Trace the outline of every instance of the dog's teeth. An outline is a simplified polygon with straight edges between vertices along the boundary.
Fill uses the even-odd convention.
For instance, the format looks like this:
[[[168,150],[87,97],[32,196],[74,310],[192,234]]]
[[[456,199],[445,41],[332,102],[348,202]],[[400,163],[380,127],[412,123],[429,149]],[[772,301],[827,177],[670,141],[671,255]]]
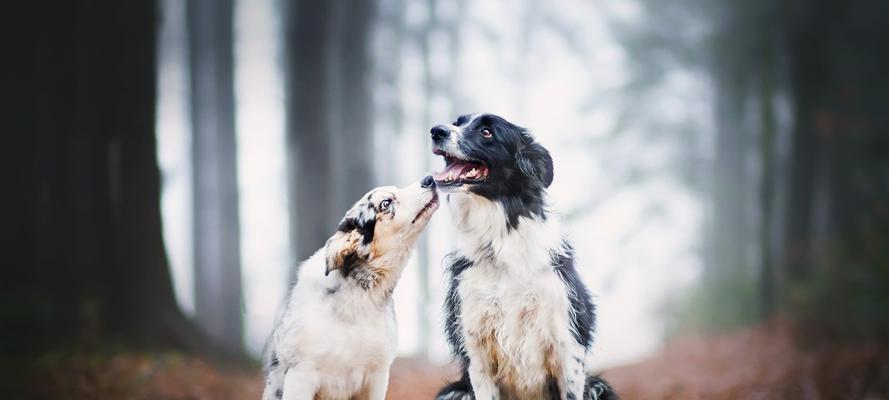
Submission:
[[[477,168],[473,168],[465,175],[468,177],[476,177],[478,173],[479,172],[475,169]]]

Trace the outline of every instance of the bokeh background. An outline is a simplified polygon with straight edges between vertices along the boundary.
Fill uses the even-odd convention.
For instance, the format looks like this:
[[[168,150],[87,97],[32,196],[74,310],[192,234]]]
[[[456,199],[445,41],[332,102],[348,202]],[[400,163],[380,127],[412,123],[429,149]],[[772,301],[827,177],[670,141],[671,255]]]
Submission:
[[[2,367],[11,390],[25,398],[257,398],[263,381],[256,365],[299,262],[323,245],[348,207],[374,185],[409,184],[442,165],[430,152],[428,128],[471,112],[493,112],[529,129],[553,153],[556,174],[549,194],[576,247],[581,273],[599,305],[596,365],[626,398],[884,398],[889,396],[889,12],[889,3],[875,0],[714,1],[353,0],[24,1],[4,13],[3,140],[1,145],[4,280],[0,292]],[[393,370],[392,398],[425,398],[454,373],[443,335],[441,305],[446,284],[441,258],[452,249],[453,230],[444,208],[433,219],[395,293],[401,356]]]

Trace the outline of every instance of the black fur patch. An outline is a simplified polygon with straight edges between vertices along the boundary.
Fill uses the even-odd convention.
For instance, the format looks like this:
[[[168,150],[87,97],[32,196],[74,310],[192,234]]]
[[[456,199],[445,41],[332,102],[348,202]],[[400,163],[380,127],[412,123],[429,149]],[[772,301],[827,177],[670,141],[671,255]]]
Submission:
[[[471,115],[470,114],[466,114],[458,117],[458,118],[453,124],[453,125],[458,126],[460,126],[468,122],[471,117]]]
[[[354,231],[358,232],[361,236],[362,245],[366,245],[372,242],[374,235],[376,219],[376,211],[372,203],[368,202],[362,205],[360,203],[351,209],[341,221],[336,229],[340,232],[347,233]],[[352,271],[358,266],[359,258],[356,254],[352,253],[345,256],[343,260],[343,265],[340,271],[344,276],[349,276]],[[335,292],[328,292],[330,295]]]
[[[552,376],[548,376],[546,382],[546,390],[547,398],[553,400],[561,400],[561,395],[557,379]]]
[[[283,396],[283,390],[280,388],[275,391],[275,396],[276,398],[281,399]]]
[[[470,398],[475,399],[472,388],[471,381],[467,371],[464,367],[460,379],[454,382],[448,384],[438,392],[435,399],[444,398],[457,398],[462,399],[466,396],[470,396]]]
[[[588,376],[586,380],[584,392],[584,400],[619,400],[619,397],[616,391],[605,381],[597,375],[592,376]]]
[[[564,249],[563,253],[551,251],[551,261],[554,269],[565,284],[569,288],[570,304],[573,311],[571,315],[572,333],[577,343],[585,347],[592,346],[595,324],[595,307],[588,291],[577,272],[574,260],[574,251],[571,245],[564,240],[562,244]]]
[[[359,259],[357,255],[353,253],[349,253],[343,257],[343,265],[341,269],[341,273],[345,276],[349,276],[355,268]]]
[[[353,212],[346,216],[340,223],[338,227],[338,231],[346,233],[351,231],[356,230],[362,235],[362,243],[366,245],[373,240],[376,220],[376,211],[371,203],[366,209],[362,209],[356,212]]]
[[[276,353],[273,352],[270,359],[270,367],[273,368],[277,367],[279,364],[279,360],[276,354]]]
[[[340,232],[346,233],[351,231],[357,228],[357,222],[355,217],[348,217],[348,216],[342,220],[338,226],[337,230]]]
[[[436,398],[463,398],[467,395],[474,399],[470,378],[468,372],[469,358],[463,345],[464,341],[462,330],[461,309],[461,302],[457,292],[460,280],[458,278],[464,271],[473,265],[472,261],[464,257],[456,257],[451,253],[445,260],[450,263],[448,267],[451,277],[444,304],[445,322],[445,333],[453,354],[461,365],[461,378],[457,381],[449,384],[439,391]]]
[[[469,359],[463,346],[464,340],[462,331],[461,308],[461,302],[458,293],[459,281],[458,277],[467,269],[474,265],[468,258],[462,257],[454,257],[451,254],[452,259],[449,268],[451,276],[444,304],[445,322],[444,321],[446,337],[449,343],[453,353],[461,363],[465,372],[468,365]]]

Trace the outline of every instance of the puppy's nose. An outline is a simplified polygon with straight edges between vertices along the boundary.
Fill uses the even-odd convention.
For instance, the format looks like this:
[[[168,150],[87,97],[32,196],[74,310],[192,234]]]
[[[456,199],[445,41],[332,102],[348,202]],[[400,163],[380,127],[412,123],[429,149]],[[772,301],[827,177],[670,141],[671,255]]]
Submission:
[[[439,125],[432,128],[430,132],[433,140],[436,141],[441,141],[449,136],[450,131],[445,125]]]
[[[433,188],[435,187],[435,183],[434,179],[431,175],[423,178],[421,182],[421,187],[424,188]]]

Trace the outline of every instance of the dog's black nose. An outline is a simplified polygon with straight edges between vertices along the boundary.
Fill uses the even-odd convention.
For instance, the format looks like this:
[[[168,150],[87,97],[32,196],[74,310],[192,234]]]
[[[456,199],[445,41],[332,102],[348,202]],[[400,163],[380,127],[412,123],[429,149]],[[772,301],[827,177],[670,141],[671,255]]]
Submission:
[[[435,184],[434,178],[430,175],[422,179],[421,183],[421,187],[424,188],[432,188],[436,185]]]
[[[448,137],[450,131],[445,125],[439,125],[432,128],[430,132],[433,140],[438,141],[442,140]]]

